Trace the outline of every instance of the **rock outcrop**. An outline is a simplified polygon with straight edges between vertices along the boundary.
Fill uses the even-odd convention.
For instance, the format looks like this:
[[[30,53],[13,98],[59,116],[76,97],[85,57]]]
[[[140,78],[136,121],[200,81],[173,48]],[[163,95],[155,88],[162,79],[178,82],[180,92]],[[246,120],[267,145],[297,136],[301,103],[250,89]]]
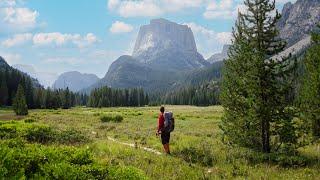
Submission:
[[[280,37],[286,40],[288,43],[287,47],[289,47],[301,40],[307,37],[320,21],[320,0],[297,0],[297,2],[293,4],[289,2],[284,5],[282,12],[282,17],[278,23],[278,27],[280,30]]]

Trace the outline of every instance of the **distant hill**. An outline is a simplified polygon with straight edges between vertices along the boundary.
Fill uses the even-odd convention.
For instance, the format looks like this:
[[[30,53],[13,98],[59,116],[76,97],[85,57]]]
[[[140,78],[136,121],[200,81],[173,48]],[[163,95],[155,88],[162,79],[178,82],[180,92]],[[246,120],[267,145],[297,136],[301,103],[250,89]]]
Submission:
[[[32,65],[18,64],[14,64],[16,65],[11,66],[25,73],[38,80],[42,86],[43,85],[45,87],[51,87],[54,81],[57,79],[58,75],[54,73],[42,72],[40,72],[36,71]]]
[[[81,73],[76,71],[72,71],[70,72],[66,72],[60,75],[57,80],[53,83],[52,87],[55,89],[65,89],[68,87],[70,91],[77,92],[82,89],[89,87],[98,81],[99,79],[96,75],[92,74]]]
[[[208,62],[212,64],[213,63],[217,62],[222,61],[228,57],[228,51],[230,47],[230,45],[224,45],[223,48],[222,52],[220,53],[213,54],[210,58],[207,59]]]

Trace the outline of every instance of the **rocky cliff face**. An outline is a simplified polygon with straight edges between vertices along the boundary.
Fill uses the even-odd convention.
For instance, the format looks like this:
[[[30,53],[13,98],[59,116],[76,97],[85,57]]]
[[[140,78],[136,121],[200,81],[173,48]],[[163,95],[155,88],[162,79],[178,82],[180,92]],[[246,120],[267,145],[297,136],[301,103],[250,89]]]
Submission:
[[[193,34],[191,30],[188,26],[179,24],[163,19],[156,19],[151,21],[149,25],[141,26],[135,45],[134,50],[132,56],[140,62],[146,64],[155,69],[169,68],[173,70],[190,70],[195,68],[204,67],[208,65],[208,64],[204,59],[201,54],[198,53],[196,45]]]
[[[223,49],[221,53],[214,54],[209,58],[206,60],[211,63],[211,64],[217,62],[222,61],[228,57],[228,53],[230,46],[231,45],[225,45],[224,44]]]
[[[70,91],[77,92],[80,90],[88,87],[92,85],[98,81],[99,79],[96,75],[92,74],[83,74],[79,72],[75,71],[71,71],[73,72],[68,72],[61,74],[58,78],[54,83],[53,86],[54,89],[64,89],[68,87]]]
[[[284,39],[288,42],[288,47],[307,37],[320,21],[320,0],[297,0],[297,2],[293,4],[290,2],[284,5],[282,12],[282,17],[278,24],[278,28],[280,29],[280,37]]]

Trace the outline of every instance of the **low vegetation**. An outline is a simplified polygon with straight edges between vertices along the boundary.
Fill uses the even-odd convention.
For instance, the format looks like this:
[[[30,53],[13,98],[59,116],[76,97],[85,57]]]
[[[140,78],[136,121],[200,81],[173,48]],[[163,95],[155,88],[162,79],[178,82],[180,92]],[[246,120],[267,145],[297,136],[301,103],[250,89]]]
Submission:
[[[123,119],[124,118],[120,115],[111,116],[109,115],[104,115],[100,117],[100,120],[103,122],[121,122]]]
[[[269,179],[318,179],[320,172],[320,155],[319,148],[320,144],[315,142],[303,148],[299,148],[295,155],[289,156],[283,153],[279,154],[273,153],[266,154],[246,148],[224,143],[219,126],[223,112],[221,107],[168,106],[167,109],[173,111],[176,119],[176,127],[171,137],[172,156],[159,155],[123,144],[117,142],[131,143],[139,147],[147,147],[162,152],[162,147],[159,138],[155,136],[156,122],[158,114],[158,107],[121,108],[80,108],[49,110],[29,110],[29,114],[22,119],[15,120],[3,119],[11,116],[4,116],[12,113],[12,108],[0,109],[0,178],[28,178],[71,179],[75,178],[82,179],[230,179],[239,178],[258,179],[262,178]],[[122,119],[121,123],[115,123],[111,120],[106,123],[101,121],[101,117],[115,118],[117,114]],[[117,139],[116,143],[108,138]]]

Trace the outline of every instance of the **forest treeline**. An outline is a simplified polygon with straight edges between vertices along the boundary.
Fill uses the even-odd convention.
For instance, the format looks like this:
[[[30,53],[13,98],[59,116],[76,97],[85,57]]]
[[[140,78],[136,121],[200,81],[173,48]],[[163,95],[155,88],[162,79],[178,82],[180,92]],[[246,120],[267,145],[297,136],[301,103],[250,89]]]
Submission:
[[[22,107],[26,107],[30,109],[55,109],[60,108],[67,109],[71,107],[78,106],[103,107],[126,106],[143,106],[149,103],[148,95],[144,92],[142,88],[124,89],[116,89],[105,87],[98,88],[93,90],[90,95],[72,92],[68,88],[64,89],[54,89],[48,88],[46,89],[40,86],[35,85],[35,80],[21,72],[8,66],[0,69],[0,77],[1,81],[0,88],[0,106],[12,106],[16,109],[16,106]],[[22,115],[27,113],[17,113]]]

